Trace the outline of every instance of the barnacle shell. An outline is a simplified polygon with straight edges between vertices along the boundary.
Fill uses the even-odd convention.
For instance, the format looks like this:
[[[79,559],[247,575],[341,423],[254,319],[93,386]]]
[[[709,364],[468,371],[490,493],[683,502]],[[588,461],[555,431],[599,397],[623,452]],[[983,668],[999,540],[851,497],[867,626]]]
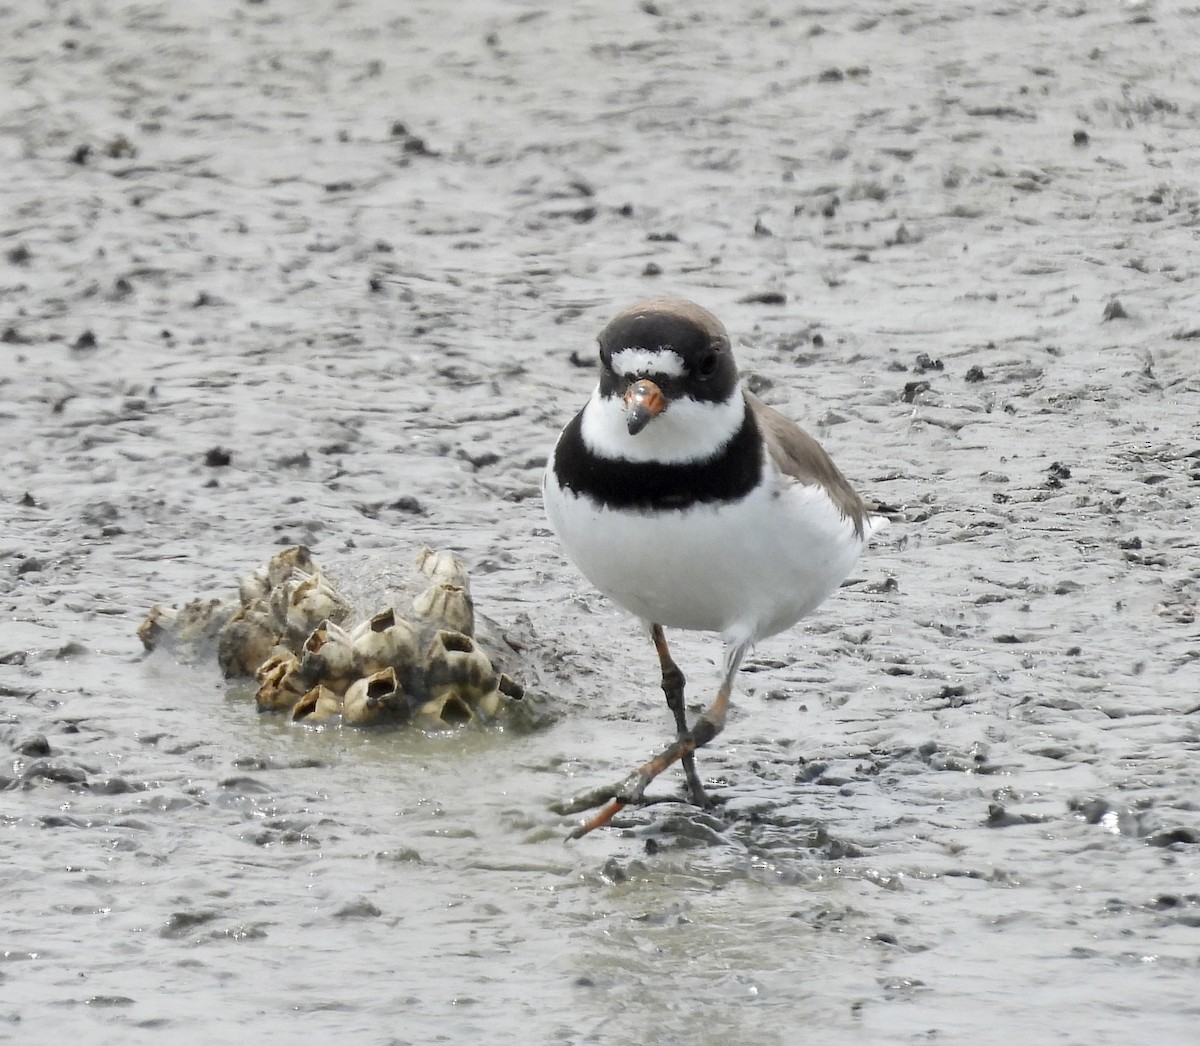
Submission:
[[[507,710],[507,702],[504,696],[497,688],[481,696],[475,703],[475,711],[480,718],[487,720],[496,719]]]
[[[255,676],[260,684],[255,696],[256,702],[260,710],[280,711],[289,709],[309,690],[300,679],[298,659],[292,653],[282,653],[273,656],[264,662]]]
[[[136,632],[146,650],[152,650],[156,648],[165,636],[170,634],[178,617],[178,611],[173,608],[166,607],[156,604],[150,608],[145,619]]]
[[[137,633],[146,648],[150,651],[165,642],[170,642],[182,657],[189,660],[197,656],[214,641],[220,630],[233,615],[236,609],[234,602],[224,598],[196,598],[177,610],[157,605],[151,608]]]
[[[439,694],[422,705],[414,717],[414,724],[424,729],[435,730],[453,729],[471,722],[476,718],[471,707],[454,687],[447,687]]]
[[[296,545],[282,550],[269,559],[264,567],[268,589],[273,589],[281,585],[299,571],[310,574],[318,570],[315,560],[306,545]]]
[[[259,601],[241,607],[224,626],[218,635],[217,659],[225,678],[253,675],[268,658],[284,649],[280,644],[280,638],[268,608]]]
[[[267,598],[273,590],[285,584],[297,570],[307,574],[319,570],[307,546],[298,545],[283,549],[239,581],[239,598],[244,606]]]
[[[418,570],[437,584],[451,585],[456,587],[469,588],[469,576],[465,565],[461,559],[446,551],[434,551],[424,546],[419,552],[415,561]]]
[[[524,688],[508,675],[501,673],[498,678],[495,687],[477,698],[473,703],[476,717],[485,720],[494,720],[502,717],[509,712],[513,701],[520,701],[524,696]]]
[[[343,714],[345,721],[357,725],[369,725],[390,719],[401,719],[407,717],[408,707],[406,696],[394,669],[388,668],[355,681],[347,691],[343,700]]]
[[[429,691],[435,695],[447,687],[453,687],[466,701],[473,701],[495,688],[499,677],[486,654],[465,634],[449,630],[439,630],[425,653],[426,681]]]
[[[360,659],[355,655],[350,634],[332,621],[325,621],[310,633],[301,650],[300,675],[304,682],[312,686],[320,683],[339,694],[344,693],[352,680],[364,674]]]
[[[215,652],[225,677],[254,675],[257,681],[256,701],[260,710],[287,711],[294,722],[317,723],[341,716],[347,725],[417,722],[429,729],[452,729],[471,722],[486,722],[508,715],[525,691],[507,672],[520,673],[522,647],[482,615],[476,620],[467,571],[461,559],[451,553],[421,549],[413,568],[393,562],[369,576],[351,574],[349,590],[357,594],[366,580],[377,594],[390,593],[383,609],[350,631],[345,624],[367,607],[354,608],[330,583],[305,546],[282,549],[239,581],[236,599],[201,598],[178,609],[153,606],[136,633],[148,650],[168,643],[176,655],[192,661]]]
[[[413,601],[414,614],[422,618],[432,619],[445,628],[470,636],[474,634],[474,614],[473,603],[468,589],[460,586],[435,583],[417,595]]]
[[[393,609],[388,609],[377,614],[357,627],[350,635],[353,654],[362,671],[368,673],[376,672],[388,667],[395,668],[401,676],[414,665],[418,654],[418,639],[416,631],[408,621],[397,616]]]
[[[288,581],[272,589],[270,603],[276,627],[292,641],[303,641],[321,621],[329,620],[340,625],[350,615],[350,607],[318,569],[311,573],[296,570]]]
[[[238,581],[238,593],[239,599],[244,607],[265,600],[270,592],[270,585],[266,566],[260,566]]]
[[[342,709],[342,697],[325,685],[316,685],[295,703],[291,710],[292,721],[302,721],[310,723],[320,722],[339,714]]]
[[[189,602],[179,610],[174,622],[173,635],[178,642],[185,644],[198,644],[210,641],[230,618],[234,610],[229,599],[219,598],[199,598]]]

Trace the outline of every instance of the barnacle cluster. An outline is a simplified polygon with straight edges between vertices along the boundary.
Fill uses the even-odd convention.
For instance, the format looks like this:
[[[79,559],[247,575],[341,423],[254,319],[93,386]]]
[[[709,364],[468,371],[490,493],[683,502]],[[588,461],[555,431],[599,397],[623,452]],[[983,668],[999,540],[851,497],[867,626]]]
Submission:
[[[255,697],[260,710],[286,712],[293,721],[312,724],[338,719],[357,726],[411,723],[427,729],[448,729],[475,722],[490,723],[505,720],[524,696],[524,689],[514,676],[517,650],[490,630],[479,636],[467,572],[461,560],[449,553],[422,549],[415,561],[417,584],[398,601],[359,621],[353,605],[334,588],[304,546],[282,550],[239,582],[237,598],[197,599],[176,610],[155,605],[137,632],[148,650],[168,639],[183,656],[193,658],[212,645],[226,678],[253,676],[259,685]]]

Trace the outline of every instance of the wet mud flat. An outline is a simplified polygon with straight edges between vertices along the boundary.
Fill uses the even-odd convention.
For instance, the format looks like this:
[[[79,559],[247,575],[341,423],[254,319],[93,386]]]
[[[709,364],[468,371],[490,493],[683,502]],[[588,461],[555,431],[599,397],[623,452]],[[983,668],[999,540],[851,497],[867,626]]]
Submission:
[[[252,1035],[259,1041],[766,1042],[1191,1042],[1198,1015],[1200,656],[1196,499],[1200,490],[1200,334],[1196,7],[1161,4],[736,6],[411,4],[112,4],[0,10],[0,611],[0,822],[4,836],[0,1040],[111,1042]],[[565,563],[541,519],[539,475],[555,433],[591,390],[594,335],[621,304],[654,293],[692,296],[725,320],[750,387],[816,432],[860,490],[903,508],[842,591],[805,625],[760,646],[743,673],[729,727],[699,763],[724,805],[712,813],[664,802],[568,848],[554,800],[617,777],[659,747],[670,730],[649,643]],[[554,722],[535,732],[420,733],[306,729],[265,714],[215,669],[144,656],[134,632],[149,606],[222,590],[282,545],[309,545],[332,574],[368,583],[377,564],[431,545],[464,557],[481,611],[535,639]],[[672,636],[695,705],[706,703],[720,649],[708,636]]]

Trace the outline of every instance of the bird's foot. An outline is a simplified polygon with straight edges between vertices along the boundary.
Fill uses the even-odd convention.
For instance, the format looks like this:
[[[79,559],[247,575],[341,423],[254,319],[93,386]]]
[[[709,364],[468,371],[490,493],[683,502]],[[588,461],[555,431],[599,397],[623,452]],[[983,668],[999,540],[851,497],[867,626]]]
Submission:
[[[616,785],[602,786],[580,794],[572,800],[557,804],[556,812],[567,814],[577,813],[604,804],[599,813],[573,830],[567,839],[576,839],[610,823],[614,816],[627,805],[645,805],[666,800],[644,798],[644,792],[648,785],[672,764],[693,754],[696,749],[711,740],[717,731],[711,723],[702,716],[696,722],[692,729]],[[688,776],[689,791],[695,804],[706,809],[712,802],[701,785],[690,760],[691,772]]]

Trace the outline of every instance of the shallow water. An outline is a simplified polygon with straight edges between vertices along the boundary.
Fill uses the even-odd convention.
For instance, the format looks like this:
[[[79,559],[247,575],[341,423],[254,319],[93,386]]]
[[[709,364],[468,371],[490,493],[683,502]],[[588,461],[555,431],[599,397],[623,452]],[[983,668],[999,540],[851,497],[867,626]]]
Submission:
[[[106,3],[0,12],[0,242],[0,613],[4,929],[0,935],[0,1037],[15,1042],[259,1041],[430,1042],[1192,1042],[1198,1016],[1200,793],[1197,273],[1195,10],[1166,5],[889,5],[858,0],[842,8],[569,5],[361,3],[322,8],[283,2],[222,6]],[[743,371],[768,401],[807,423],[864,492],[905,508],[909,520],[882,532],[847,586],[804,626],[763,644],[747,664],[728,729],[699,759],[723,809],[656,804],[570,846],[553,801],[622,776],[669,737],[650,644],[567,566],[544,525],[537,488],[548,445],[589,391],[594,372],[573,365],[615,308],[648,293],[685,293],[718,312],[739,341]],[[404,735],[301,729],[264,715],[214,669],[143,654],[134,632],[149,605],[224,592],[281,544],[306,541],[333,576],[355,584],[374,562],[436,544],[467,557],[480,610],[533,632],[553,723],[534,734]],[[713,684],[720,652],[708,636],[671,637],[698,706]],[[215,446],[233,454],[225,468],[204,464]]]

